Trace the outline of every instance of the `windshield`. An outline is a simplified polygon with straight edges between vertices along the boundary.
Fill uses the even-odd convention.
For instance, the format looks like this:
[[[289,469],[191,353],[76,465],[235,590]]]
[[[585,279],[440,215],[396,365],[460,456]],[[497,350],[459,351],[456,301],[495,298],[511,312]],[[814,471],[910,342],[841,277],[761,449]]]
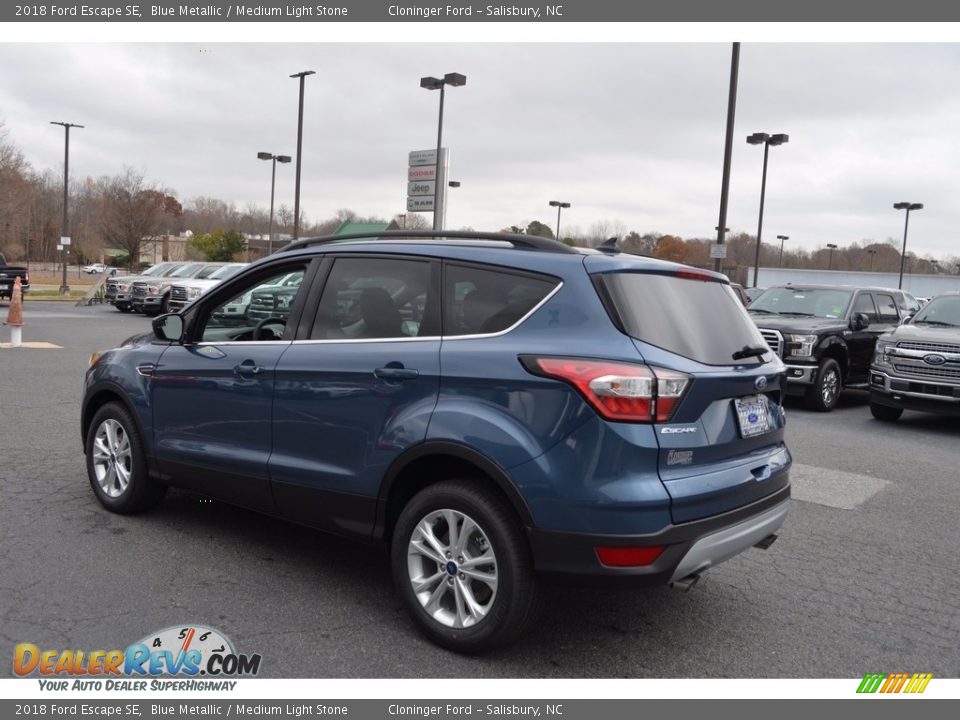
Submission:
[[[239,272],[245,266],[241,265],[228,265],[220,268],[214,272],[209,276],[209,279],[213,279],[220,280],[228,278]]]
[[[149,276],[159,275],[165,271],[172,268],[169,263],[159,263],[148,268],[141,273],[142,275]]]
[[[179,278],[190,277],[201,267],[202,267],[200,263],[193,263],[182,266],[172,273],[167,277]]]
[[[783,287],[769,289],[751,303],[749,310],[782,315],[795,315],[826,318],[840,318],[845,315],[851,296],[851,291],[827,289],[806,289]]]
[[[636,339],[706,364],[715,365],[733,365],[733,354],[746,347],[767,349],[765,343],[730,286],[724,283],[649,273],[618,272],[601,275],[626,332]]]
[[[911,321],[911,324],[930,324],[960,326],[960,296],[943,296],[932,300],[919,311]]]

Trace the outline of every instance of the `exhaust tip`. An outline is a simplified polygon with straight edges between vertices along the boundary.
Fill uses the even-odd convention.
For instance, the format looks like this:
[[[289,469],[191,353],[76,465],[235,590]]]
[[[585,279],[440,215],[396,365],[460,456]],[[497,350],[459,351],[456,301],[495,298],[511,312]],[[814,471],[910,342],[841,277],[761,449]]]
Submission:
[[[701,576],[699,573],[694,573],[678,580],[675,580],[670,583],[670,587],[675,590],[683,592],[687,592],[693,588],[697,583]]]
[[[778,538],[778,534],[771,534],[754,544],[754,547],[764,550],[768,549]]]

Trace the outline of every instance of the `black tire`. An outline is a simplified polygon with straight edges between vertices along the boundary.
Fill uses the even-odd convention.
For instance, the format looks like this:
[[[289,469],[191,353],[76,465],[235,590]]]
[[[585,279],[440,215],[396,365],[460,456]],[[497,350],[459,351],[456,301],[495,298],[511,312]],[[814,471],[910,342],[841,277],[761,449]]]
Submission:
[[[828,412],[833,410],[837,405],[842,387],[842,374],[838,363],[830,358],[824,358],[819,365],[814,383],[806,392],[806,402],[808,407],[819,412]]]
[[[123,313],[129,313],[133,310],[130,306],[124,303],[125,304],[116,304],[115,306],[117,310]]]
[[[85,445],[88,477],[95,495],[101,504],[110,511],[121,514],[132,514],[152,508],[161,501],[166,491],[166,486],[155,482],[149,477],[141,437],[134,421],[125,407],[116,401],[102,406],[94,416],[87,433]],[[108,453],[103,450],[109,446],[109,429],[118,441]],[[122,451],[124,439],[130,453]],[[124,475],[127,479],[126,486],[121,481]],[[102,433],[98,443],[98,435]]]
[[[540,593],[529,548],[519,522],[506,502],[495,492],[484,486],[484,480],[451,480],[432,485],[414,496],[401,511],[392,536],[391,559],[394,581],[405,607],[417,625],[430,640],[447,649],[468,654],[484,652],[513,643],[532,623],[539,611]],[[474,522],[477,527],[466,535],[469,541],[461,556],[450,558],[445,567],[414,550],[411,541],[420,524],[450,511]],[[440,581],[421,592],[422,597],[443,592],[435,611],[446,615],[446,622],[429,614],[414,590],[413,568],[422,567],[424,575],[435,572]],[[496,586],[493,592],[488,585],[465,576],[463,571],[469,572],[466,563],[487,557],[490,550],[496,563],[472,566],[475,571],[495,574]],[[471,617],[456,628],[457,599],[462,598],[460,607],[469,608],[463,586],[475,605],[484,607],[485,612],[479,620]],[[437,537],[441,544],[450,540],[449,532],[444,535],[445,521],[441,518],[436,521],[441,533]],[[456,566],[457,561],[465,563],[463,569]]]
[[[903,412],[903,408],[899,408],[882,405],[871,402],[870,405],[871,414],[878,420],[886,422],[895,422],[900,418]]]

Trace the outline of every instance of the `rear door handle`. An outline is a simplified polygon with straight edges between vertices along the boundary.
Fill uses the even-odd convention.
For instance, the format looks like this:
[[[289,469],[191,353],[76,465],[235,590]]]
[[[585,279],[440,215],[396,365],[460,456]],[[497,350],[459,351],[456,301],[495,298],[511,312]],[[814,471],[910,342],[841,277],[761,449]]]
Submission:
[[[379,378],[387,380],[401,380],[414,379],[419,376],[419,371],[415,369],[409,369],[401,367],[386,367],[374,369],[374,375]]]
[[[255,361],[251,360],[246,360],[233,368],[235,375],[242,377],[251,377],[260,374],[264,369],[263,367],[255,364]]]

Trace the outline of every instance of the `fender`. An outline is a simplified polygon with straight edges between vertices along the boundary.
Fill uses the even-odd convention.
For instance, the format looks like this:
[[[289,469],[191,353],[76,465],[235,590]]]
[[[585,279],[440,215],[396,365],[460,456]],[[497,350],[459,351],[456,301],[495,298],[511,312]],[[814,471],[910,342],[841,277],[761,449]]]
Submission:
[[[155,478],[160,478],[158,466],[153,451],[153,444],[150,436],[146,432],[140,416],[127,392],[118,384],[109,380],[99,380],[86,389],[82,403],[81,420],[81,436],[83,452],[86,453],[86,436],[95,411],[91,411],[90,406],[93,400],[106,394],[111,396],[122,404],[131,416],[141,437],[149,475]],[[148,407],[146,402],[144,400],[144,407]]]
[[[376,516],[372,535],[375,540],[383,540],[386,527],[388,501],[395,480],[407,466],[419,459],[431,456],[444,456],[466,461],[476,466],[493,480],[504,493],[519,516],[523,525],[527,527],[533,527],[533,517],[525,501],[504,469],[474,448],[453,441],[429,440],[410,448],[396,458],[384,476],[377,499]]]

